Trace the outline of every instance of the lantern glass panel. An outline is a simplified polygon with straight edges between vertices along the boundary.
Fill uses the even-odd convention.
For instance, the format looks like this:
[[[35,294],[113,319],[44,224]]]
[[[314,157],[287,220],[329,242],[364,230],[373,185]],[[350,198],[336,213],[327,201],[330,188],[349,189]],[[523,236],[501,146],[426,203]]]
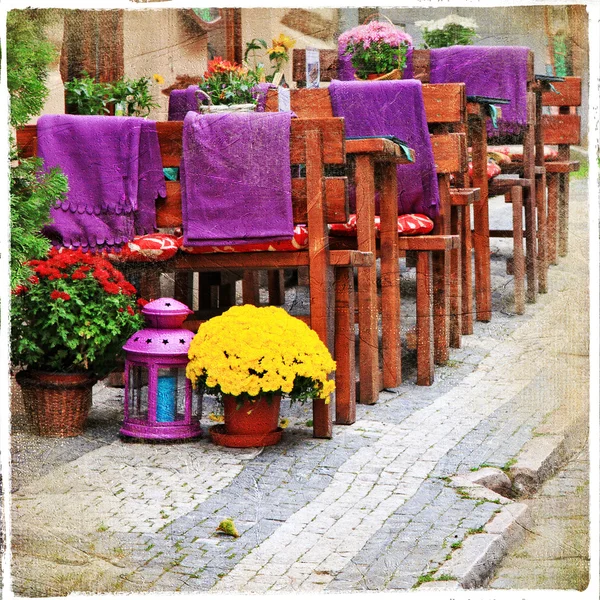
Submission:
[[[148,417],[148,371],[146,367],[142,366],[131,366],[129,370],[129,380],[128,384],[129,392],[128,404],[129,418],[147,421]]]
[[[168,422],[181,421],[185,419],[186,380],[185,371],[185,367],[174,367],[170,368],[159,368],[157,375],[157,409],[156,418],[157,422]]]

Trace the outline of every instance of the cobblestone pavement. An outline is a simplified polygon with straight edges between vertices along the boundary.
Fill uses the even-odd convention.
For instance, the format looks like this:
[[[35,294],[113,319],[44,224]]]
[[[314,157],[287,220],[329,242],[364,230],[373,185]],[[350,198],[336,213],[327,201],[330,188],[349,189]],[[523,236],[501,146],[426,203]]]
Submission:
[[[483,465],[506,466],[532,436],[536,425],[567,401],[579,410],[586,410],[588,371],[587,222],[585,182],[575,181],[572,188],[570,254],[550,270],[549,291],[519,317],[511,312],[511,278],[505,274],[505,257],[511,246],[505,239],[493,241],[494,314],[491,323],[476,323],[474,336],[464,336],[461,350],[452,350],[449,364],[436,370],[436,383],[428,388],[414,386],[414,353],[406,353],[404,364],[405,382],[397,389],[383,391],[376,406],[359,405],[354,426],[334,426],[333,440],[312,439],[309,408],[284,405],[281,412],[291,420],[280,445],[256,450],[223,449],[211,445],[205,436],[198,441],[171,445],[125,443],[117,438],[123,391],[97,386],[87,434],[75,440],[43,440],[30,435],[17,409],[14,416],[12,502],[13,585],[16,594],[31,596],[64,595],[70,591],[157,591],[220,592],[409,590],[435,577],[435,572],[469,536],[477,533],[500,510],[499,501],[472,497],[451,486],[448,476],[467,473]],[[237,540],[214,532],[225,517],[232,517],[241,535]],[[405,328],[409,326],[411,271],[404,271]],[[493,213],[499,221],[511,217],[502,199],[493,200]]]
[[[531,529],[523,543],[508,554],[497,570],[490,584],[491,589],[569,589],[581,591],[588,587],[590,564],[589,507],[589,449],[585,447],[554,477],[545,483],[535,498],[523,501],[530,506],[533,523]]]

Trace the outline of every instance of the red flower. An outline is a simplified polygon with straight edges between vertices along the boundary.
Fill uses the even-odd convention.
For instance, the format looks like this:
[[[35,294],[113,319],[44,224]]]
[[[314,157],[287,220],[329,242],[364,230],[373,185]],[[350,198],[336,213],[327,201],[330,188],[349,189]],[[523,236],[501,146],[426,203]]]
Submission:
[[[33,284],[38,284],[40,280],[38,279],[40,278],[35,275],[33,275],[28,278],[28,281]]]
[[[61,299],[67,301],[71,299],[71,297],[68,293],[55,290],[51,292],[50,297],[53,300]]]
[[[87,278],[86,274],[79,269],[78,268],[71,276],[71,278],[74,280],[80,280],[85,279]]]
[[[13,295],[20,295],[24,293],[28,290],[28,287],[24,285],[18,285],[12,292]]]
[[[125,310],[121,307],[119,307],[118,312],[123,313],[124,311]]]
[[[137,304],[141,307],[144,307],[149,301],[142,298],[141,298],[137,300]]]
[[[131,316],[135,315],[135,313],[131,306],[128,305],[127,307],[127,311]]]
[[[119,286],[113,283],[108,282],[103,285],[103,289],[109,294],[115,295],[119,293],[121,291],[120,290]]]

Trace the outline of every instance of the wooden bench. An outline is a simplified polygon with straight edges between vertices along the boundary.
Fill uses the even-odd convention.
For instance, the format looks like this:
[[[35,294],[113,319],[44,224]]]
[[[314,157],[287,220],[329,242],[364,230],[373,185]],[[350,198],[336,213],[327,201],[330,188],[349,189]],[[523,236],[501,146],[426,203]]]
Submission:
[[[344,165],[346,157],[343,119],[292,119],[291,125],[290,160],[293,165],[305,165],[305,176],[292,178],[293,219],[295,223],[308,224],[309,241],[307,250],[287,252],[266,252],[187,254],[180,252],[168,261],[139,265],[147,271],[149,279],[157,280],[161,272],[207,272],[308,267],[310,287],[310,316],[307,321],[334,354],[338,364],[336,375],[336,417],[339,422],[352,423],[355,415],[354,351],[353,267],[373,267],[375,257],[372,253],[349,250],[330,250],[328,223],[346,223],[348,216],[348,208],[345,177],[329,177],[325,175],[324,165]],[[182,153],[182,122],[157,122],[163,167],[179,167]],[[182,227],[181,196],[179,181],[169,181],[167,185],[167,197],[156,201],[158,228]],[[332,434],[332,405],[318,399],[313,402],[313,433],[315,437],[329,438]],[[36,154],[36,126],[27,126],[17,132],[17,142],[24,157]],[[194,331],[199,324],[200,320],[196,314],[185,325]]]
[[[401,383],[400,357],[399,284],[398,257],[400,252],[411,251],[417,253],[417,384],[432,385],[434,374],[434,362],[444,363],[448,358],[451,305],[455,309],[453,327],[455,333],[461,334],[461,289],[459,239],[458,235],[451,235],[449,173],[466,171],[466,142],[464,134],[440,134],[432,136],[432,143],[440,187],[441,210],[433,235],[405,236],[397,234],[397,192],[390,192],[389,204],[381,204],[381,230],[379,244],[382,278],[383,375],[382,382],[383,387],[395,387]],[[357,152],[355,174],[357,194],[364,194],[368,210],[357,219],[357,240],[335,238],[331,242],[338,247],[354,247],[364,250],[378,247],[373,225],[375,190],[372,183],[362,184],[372,181],[377,165],[376,157],[361,156]],[[291,110],[300,116],[328,117],[333,113],[328,89],[298,89],[290,91]],[[365,329],[364,324],[374,322],[377,315],[361,309],[361,302],[367,302],[371,307],[376,296],[376,273],[363,270],[362,275],[368,281],[362,281],[359,272],[359,328],[361,345],[377,349],[377,340],[370,325]],[[379,362],[363,363],[361,349],[361,401],[370,402],[362,393],[363,376],[372,378],[373,369]],[[464,85],[458,84],[447,87],[447,98],[464,98]],[[267,98],[267,110],[278,110],[277,91],[271,90]],[[452,102],[443,102],[436,108],[440,115],[457,108]],[[392,168],[387,174],[391,183],[385,177],[379,178],[395,188],[396,172]],[[450,254],[455,256],[453,264],[457,271],[450,276]]]

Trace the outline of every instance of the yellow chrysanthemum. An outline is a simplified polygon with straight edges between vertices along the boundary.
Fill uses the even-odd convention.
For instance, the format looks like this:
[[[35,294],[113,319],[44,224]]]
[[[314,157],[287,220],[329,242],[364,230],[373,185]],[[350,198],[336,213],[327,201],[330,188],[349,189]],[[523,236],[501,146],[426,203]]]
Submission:
[[[187,374],[194,384],[200,379],[209,388],[219,388],[222,393],[238,396],[244,393],[254,397],[266,393],[284,393],[294,395],[294,384],[298,376],[307,378],[315,390],[316,396],[327,401],[336,384],[327,378],[335,369],[335,363],[328,351],[315,332],[303,322],[291,316],[279,307],[255,307],[251,305],[233,307],[221,315],[203,323],[200,327],[190,346]]]
[[[164,78],[159,74],[153,74],[153,77],[154,81],[160,85],[163,85],[165,82]]]

